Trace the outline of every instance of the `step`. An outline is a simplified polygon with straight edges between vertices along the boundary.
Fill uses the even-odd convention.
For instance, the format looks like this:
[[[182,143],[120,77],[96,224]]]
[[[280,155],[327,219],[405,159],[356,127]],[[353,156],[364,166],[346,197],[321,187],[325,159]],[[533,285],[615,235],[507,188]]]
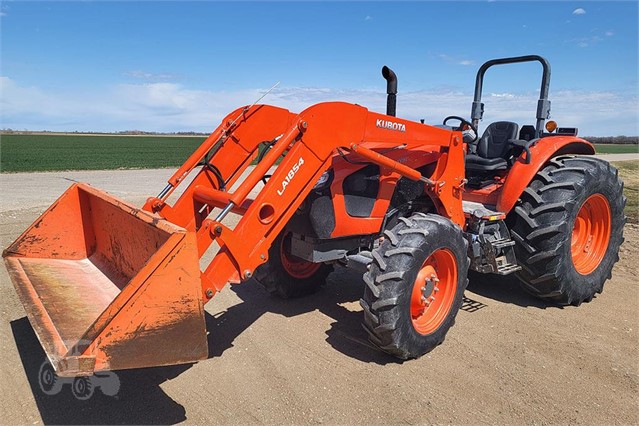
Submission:
[[[514,264],[507,264],[509,265],[502,266],[498,268],[498,274],[501,275],[507,275],[518,271],[522,269],[521,266]]]
[[[469,216],[473,216],[487,220],[501,220],[505,219],[506,215],[504,212],[500,212],[496,210],[496,206],[477,202],[467,201],[462,201],[462,208],[464,213]]]
[[[503,239],[505,240],[496,241],[492,243],[493,247],[498,249],[501,248],[510,247],[515,245],[515,241],[514,241],[510,239]]]

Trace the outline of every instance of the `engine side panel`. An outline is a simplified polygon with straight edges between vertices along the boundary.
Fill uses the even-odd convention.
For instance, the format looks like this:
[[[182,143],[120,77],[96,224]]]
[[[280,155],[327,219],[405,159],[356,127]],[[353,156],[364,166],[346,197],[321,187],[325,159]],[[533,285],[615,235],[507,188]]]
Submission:
[[[379,171],[379,182],[376,196],[372,197],[372,185],[354,185],[362,191],[358,196],[364,195],[366,199],[358,209],[346,204],[361,200],[350,199],[345,187],[349,187],[348,180],[354,173],[362,171],[363,177],[367,179],[375,176],[371,167],[355,154],[348,155],[349,160],[358,164],[352,164],[337,155],[334,159],[334,179],[331,185],[331,193],[336,219],[336,225],[330,237],[335,238],[356,235],[376,234],[380,233],[392,200],[395,195],[395,190],[401,176],[382,167]],[[399,149],[384,152],[385,155],[399,162],[417,169],[436,162],[440,155],[438,147],[425,145],[411,150]],[[432,174],[434,166],[427,169]],[[368,214],[364,216],[364,208]]]
[[[342,185],[342,189],[344,196],[344,200],[346,211],[351,217],[369,217],[373,210],[379,190],[380,184],[380,166],[371,164],[362,168],[344,179]]]

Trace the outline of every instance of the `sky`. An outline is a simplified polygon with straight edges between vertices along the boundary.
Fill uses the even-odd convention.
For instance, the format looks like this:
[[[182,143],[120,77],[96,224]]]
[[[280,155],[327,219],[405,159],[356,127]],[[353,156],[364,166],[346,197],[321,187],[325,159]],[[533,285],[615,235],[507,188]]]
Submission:
[[[500,57],[536,54],[549,59],[553,71],[550,86],[551,116],[562,127],[579,127],[581,136],[639,135],[638,50],[638,2],[557,1],[381,2],[228,2],[2,1],[0,5],[0,128],[19,130],[82,131],[114,131],[137,130],[165,132],[187,131],[212,132],[228,111],[253,102],[278,81],[278,86],[261,101],[298,112],[315,103],[340,100],[359,104],[379,113],[385,111],[385,83],[379,70],[386,64],[396,72],[399,82],[397,116],[438,125],[448,114],[469,117],[476,71],[483,62]],[[486,75],[483,98],[486,111],[480,128],[495,120],[510,120],[533,125],[542,69],[537,62],[490,68]]]

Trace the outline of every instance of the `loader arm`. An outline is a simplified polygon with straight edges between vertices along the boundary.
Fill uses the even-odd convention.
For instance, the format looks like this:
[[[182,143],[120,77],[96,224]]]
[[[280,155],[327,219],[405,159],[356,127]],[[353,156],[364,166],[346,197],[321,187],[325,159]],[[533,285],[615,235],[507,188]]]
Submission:
[[[268,260],[268,249],[323,173],[330,167],[333,154],[337,148],[349,150],[380,166],[383,174],[394,173],[415,180],[423,180],[428,194],[434,200],[439,212],[463,228],[464,222],[461,201],[463,166],[463,147],[459,133],[433,127],[372,112],[360,106],[338,102],[316,104],[297,115],[282,109],[261,105],[239,109],[229,115],[222,124],[169,180],[170,191],[148,200],[145,209],[158,213],[170,221],[197,233],[198,250],[201,256],[215,240],[220,246],[220,251],[202,274],[202,294],[205,302],[228,283],[237,283],[250,278],[257,267]],[[415,170],[367,148],[368,141],[393,146],[404,145],[408,148],[426,144],[438,147],[441,154],[434,175],[428,180]],[[233,192],[227,191],[256,156],[260,142],[274,140],[281,136],[262,160]],[[169,194],[203,158],[206,162],[180,198],[171,207],[165,202]],[[281,155],[285,157],[253,201],[247,197]],[[233,230],[221,222],[229,211],[243,215]],[[214,166],[219,171],[226,190],[222,188],[217,177],[211,170]],[[214,207],[221,208],[221,212],[208,217]],[[215,149],[214,155],[206,156],[211,149]]]
[[[284,109],[266,105],[258,105],[251,108],[245,107],[235,110],[222,120],[222,124],[212,133],[171,177],[165,190],[158,198],[150,198],[143,208],[148,211],[158,212],[169,221],[194,232],[201,226],[202,219],[207,217],[214,207],[220,207],[220,203],[210,199],[208,203],[201,202],[194,197],[195,188],[212,188],[223,191],[227,188],[231,188],[244,171],[256,157],[260,143],[270,141],[290,128],[296,115]],[[172,207],[164,202],[188,175],[193,170],[201,163],[205,163],[183,194]],[[245,212],[241,205],[234,206],[234,212],[241,213]],[[221,185],[216,172],[223,179]]]

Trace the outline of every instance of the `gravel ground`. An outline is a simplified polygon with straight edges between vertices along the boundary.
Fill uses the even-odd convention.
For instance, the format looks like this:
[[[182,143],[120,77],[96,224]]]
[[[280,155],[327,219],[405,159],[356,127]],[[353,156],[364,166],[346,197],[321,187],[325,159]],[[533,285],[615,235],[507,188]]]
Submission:
[[[602,154],[596,155],[596,157],[611,162],[616,161],[639,160],[639,153],[624,153],[620,154]]]
[[[83,424],[145,424],[182,422],[235,424],[258,423],[290,424],[311,423],[347,424],[430,423],[534,423],[639,424],[638,390],[639,376],[639,291],[637,279],[639,228],[628,224],[620,259],[602,295],[580,307],[561,308],[545,304],[520,291],[513,278],[472,280],[466,294],[467,300],[444,344],[419,360],[400,362],[370,347],[360,324],[362,313],[358,303],[363,285],[360,275],[343,269],[332,274],[326,287],[313,296],[293,301],[274,300],[253,281],[225,289],[206,306],[211,358],[196,364],[119,372],[120,392],[114,397],[97,392],[88,402],[74,399],[67,384],[58,395],[45,396],[38,386],[37,373],[44,356],[4,269],[0,267],[0,359],[0,424],[66,423]],[[0,246],[8,246],[73,180],[84,181],[138,205],[161,190],[172,170],[113,171],[0,174]]]

